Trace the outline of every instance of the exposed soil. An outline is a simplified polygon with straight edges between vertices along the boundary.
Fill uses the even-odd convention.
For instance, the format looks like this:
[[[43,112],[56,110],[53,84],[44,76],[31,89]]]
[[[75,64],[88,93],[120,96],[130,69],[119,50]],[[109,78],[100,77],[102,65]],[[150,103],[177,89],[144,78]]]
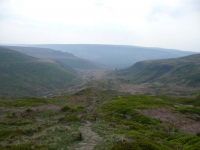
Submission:
[[[52,111],[57,112],[61,110],[61,107],[54,105],[45,105],[41,106],[31,107],[31,109],[33,109],[35,111],[40,111],[45,109],[52,110]]]
[[[178,128],[182,130],[191,134],[196,134],[200,132],[200,122],[197,122],[191,119],[187,118],[187,116],[179,113],[172,113],[169,109],[163,108],[154,108],[150,109],[147,109],[140,111],[144,114],[149,117],[158,119],[162,121],[163,122],[168,122],[172,123]]]
[[[4,120],[7,116],[5,114],[1,114],[3,115],[0,115],[0,121]]]
[[[94,149],[94,148],[102,139],[98,134],[91,130],[91,122],[85,120],[85,116],[88,115],[88,114],[93,116],[95,121],[96,116],[95,115],[96,109],[98,105],[97,100],[96,98],[92,98],[94,99],[86,106],[85,110],[86,110],[85,114],[82,115],[82,121],[85,123],[81,123],[83,124],[79,127],[79,129],[82,135],[83,140],[78,144],[77,148],[74,149],[79,150],[90,150]]]
[[[15,113],[20,112],[24,112],[27,108],[31,109],[35,111],[40,111],[46,109],[52,110],[52,111],[56,112],[60,110],[61,108],[61,107],[54,105],[45,105],[41,106],[37,106],[31,107],[33,106],[23,107],[18,107],[12,108],[0,107],[1,112],[2,111],[17,112]]]
[[[82,143],[81,141],[78,145],[78,148],[75,148],[75,150],[93,150],[94,148],[102,139],[98,134],[92,131],[90,125],[91,127],[91,123],[88,121],[85,122],[87,123],[83,123],[79,128],[79,129],[82,134],[82,139],[83,137]]]
[[[139,84],[131,83],[123,83],[115,82],[113,87],[114,87],[115,90],[122,92],[128,92],[135,95],[136,94],[143,94],[158,95],[162,94],[178,96],[184,95],[182,96],[189,95],[193,95],[195,91],[196,91],[200,90],[200,88],[196,87],[196,88],[180,86],[175,85],[171,84],[165,84],[156,82],[154,83],[143,83]],[[121,86],[118,86],[119,85]]]

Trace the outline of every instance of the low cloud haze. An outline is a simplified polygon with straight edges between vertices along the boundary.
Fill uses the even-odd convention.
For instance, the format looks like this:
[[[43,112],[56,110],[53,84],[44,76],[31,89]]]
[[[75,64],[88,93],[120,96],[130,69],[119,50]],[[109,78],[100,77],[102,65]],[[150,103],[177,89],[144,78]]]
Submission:
[[[200,52],[200,0],[117,0],[89,0],[85,1],[77,0],[26,0],[0,0],[0,44],[38,44],[42,43],[51,44],[55,43],[74,44],[106,44],[129,45],[133,45],[151,47],[157,47],[168,48]]]

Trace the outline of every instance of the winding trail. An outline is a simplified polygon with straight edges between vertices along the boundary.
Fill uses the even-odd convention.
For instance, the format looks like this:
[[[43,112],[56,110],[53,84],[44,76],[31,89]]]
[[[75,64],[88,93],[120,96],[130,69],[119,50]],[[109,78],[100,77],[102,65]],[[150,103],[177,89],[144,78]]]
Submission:
[[[94,148],[102,139],[99,135],[91,130],[91,123],[88,121],[85,122],[87,123],[83,123],[82,126],[79,127],[79,129],[82,134],[83,139],[82,142],[79,143],[79,147],[74,149],[77,150],[93,150]]]

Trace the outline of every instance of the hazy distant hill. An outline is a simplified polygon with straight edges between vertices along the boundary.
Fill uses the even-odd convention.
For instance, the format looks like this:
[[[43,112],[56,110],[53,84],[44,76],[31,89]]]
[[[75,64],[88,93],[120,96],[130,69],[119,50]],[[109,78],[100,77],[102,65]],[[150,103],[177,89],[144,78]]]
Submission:
[[[195,86],[200,86],[200,54],[195,54],[188,56],[184,57],[171,59],[157,60],[142,61],[137,63],[130,67],[122,70],[116,70],[115,73],[118,76],[126,76],[135,81],[140,83],[143,82],[153,82],[158,81],[164,83],[172,83],[180,85]]]
[[[77,44],[45,44],[41,45],[31,45],[34,46],[46,48],[50,48],[63,51],[72,53],[77,56],[83,58],[90,60],[97,63],[116,68],[125,67],[127,67],[139,61],[154,59],[173,58],[185,56],[192,54],[195,54],[192,52],[188,52],[176,50],[157,48],[152,48],[133,46],[112,45],[103,45]]]
[[[75,83],[75,81],[77,78],[75,74],[68,70],[55,63],[50,63],[21,53],[7,48],[1,47],[0,48],[0,97],[8,97],[31,96],[39,96],[53,92],[57,92],[66,88]]]
[[[3,46],[14,50],[16,50],[23,53],[34,57],[43,59],[52,60],[64,67],[68,68],[77,69],[96,69],[100,68],[100,65],[98,65],[88,60],[79,58],[74,56],[73,54],[67,52],[63,52],[47,48],[40,48],[30,47],[12,46]]]

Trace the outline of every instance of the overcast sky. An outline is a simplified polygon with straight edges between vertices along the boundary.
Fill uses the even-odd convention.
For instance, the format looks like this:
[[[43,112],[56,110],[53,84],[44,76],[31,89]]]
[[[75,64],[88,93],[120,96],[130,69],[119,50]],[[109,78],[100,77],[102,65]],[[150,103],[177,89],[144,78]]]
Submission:
[[[0,0],[0,44],[72,44],[107,44],[128,45],[169,48],[192,51],[200,51],[200,0]]]

